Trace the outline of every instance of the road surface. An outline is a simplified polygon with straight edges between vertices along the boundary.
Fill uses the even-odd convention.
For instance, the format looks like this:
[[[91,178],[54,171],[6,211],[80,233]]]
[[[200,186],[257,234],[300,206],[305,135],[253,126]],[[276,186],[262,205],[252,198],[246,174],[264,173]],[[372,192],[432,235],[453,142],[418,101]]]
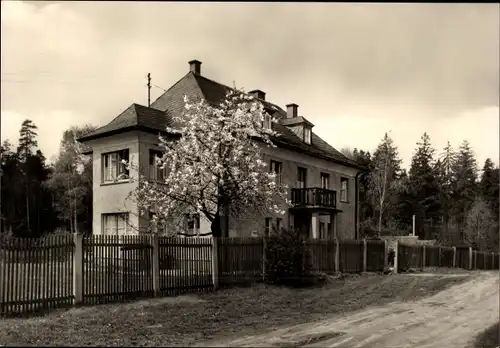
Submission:
[[[206,346],[231,347],[327,347],[350,348],[394,348],[413,347],[426,348],[435,347],[444,348],[448,347],[459,348],[472,347],[475,337],[481,332],[499,321],[499,272],[479,272],[469,281],[452,287],[433,296],[415,301],[403,303],[393,303],[378,307],[374,307],[321,321],[285,328],[260,335],[248,336],[225,342],[211,342]],[[414,276],[427,276],[424,274],[414,274]]]

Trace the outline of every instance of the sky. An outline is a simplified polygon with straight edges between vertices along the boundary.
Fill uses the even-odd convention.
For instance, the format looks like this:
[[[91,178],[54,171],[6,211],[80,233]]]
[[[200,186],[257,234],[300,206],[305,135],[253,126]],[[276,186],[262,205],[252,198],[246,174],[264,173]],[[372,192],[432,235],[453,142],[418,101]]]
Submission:
[[[260,89],[266,92],[266,99],[284,108],[289,103],[299,104],[299,113],[315,125],[313,131],[338,149],[357,148],[373,151],[388,130],[399,150],[405,168],[409,166],[414,149],[424,131],[439,153],[448,141],[456,148],[464,139],[469,141],[481,167],[488,156],[499,164],[499,41],[499,4],[253,3],[111,2],[33,2],[1,1],[1,138],[16,143],[21,122],[28,117],[39,127],[39,146],[47,158],[52,159],[57,155],[63,131],[71,126],[89,123],[104,126],[132,103],[147,104],[146,73],[152,73],[152,101],[188,72],[188,61],[195,59],[202,61],[201,74],[220,83],[237,86],[247,90]]]

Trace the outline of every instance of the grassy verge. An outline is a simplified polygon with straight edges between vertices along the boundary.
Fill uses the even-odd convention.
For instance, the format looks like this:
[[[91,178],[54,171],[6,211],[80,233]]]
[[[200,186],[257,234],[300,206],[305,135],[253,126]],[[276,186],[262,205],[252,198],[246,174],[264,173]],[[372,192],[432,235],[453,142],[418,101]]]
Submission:
[[[469,277],[413,277],[409,275],[394,275],[390,276],[369,275],[349,277],[332,281],[321,287],[302,289],[291,289],[260,285],[243,288],[232,288],[195,296],[168,297],[123,304],[115,304],[78,308],[55,312],[41,318],[17,319],[0,319],[0,344],[12,346],[45,345],[87,346],[92,345],[121,346],[189,346],[201,341],[254,333],[270,330],[286,325],[293,325],[326,318],[336,313],[358,310],[369,305],[381,304],[399,300],[410,300],[430,295],[443,290],[449,286],[465,281]]]

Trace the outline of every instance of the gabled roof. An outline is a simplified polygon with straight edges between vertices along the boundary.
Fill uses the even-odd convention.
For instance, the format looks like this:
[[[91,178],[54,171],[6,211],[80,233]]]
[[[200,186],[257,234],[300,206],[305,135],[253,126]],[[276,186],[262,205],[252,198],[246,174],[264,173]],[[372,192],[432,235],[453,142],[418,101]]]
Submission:
[[[184,99],[185,95],[192,102],[204,99],[212,105],[218,105],[225,97],[228,91],[232,88],[209,79],[193,72],[189,72],[181,79],[171,87],[148,107],[137,104],[133,104],[108,124],[80,138],[79,141],[85,141],[134,129],[150,132],[165,132],[166,126],[175,127],[172,116],[181,114],[184,109]],[[272,140],[279,146],[287,148],[327,160],[363,170],[366,169],[345,156],[320,138],[317,134],[313,133],[311,144],[306,144],[292,131],[283,124],[288,122],[286,118],[287,114],[282,108],[268,101],[259,99],[268,113],[280,120],[280,123],[273,123],[272,127],[279,135]]]

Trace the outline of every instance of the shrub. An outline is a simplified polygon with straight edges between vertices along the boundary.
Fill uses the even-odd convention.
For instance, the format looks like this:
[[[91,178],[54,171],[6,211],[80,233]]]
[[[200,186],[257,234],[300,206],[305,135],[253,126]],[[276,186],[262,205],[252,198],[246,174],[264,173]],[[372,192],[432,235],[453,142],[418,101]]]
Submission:
[[[298,230],[282,229],[274,232],[272,237],[266,239],[266,247],[265,251],[266,261],[264,279],[266,283],[270,284],[294,286],[302,286],[311,285],[315,282],[311,275],[311,251],[306,243],[306,239],[300,234]]]

